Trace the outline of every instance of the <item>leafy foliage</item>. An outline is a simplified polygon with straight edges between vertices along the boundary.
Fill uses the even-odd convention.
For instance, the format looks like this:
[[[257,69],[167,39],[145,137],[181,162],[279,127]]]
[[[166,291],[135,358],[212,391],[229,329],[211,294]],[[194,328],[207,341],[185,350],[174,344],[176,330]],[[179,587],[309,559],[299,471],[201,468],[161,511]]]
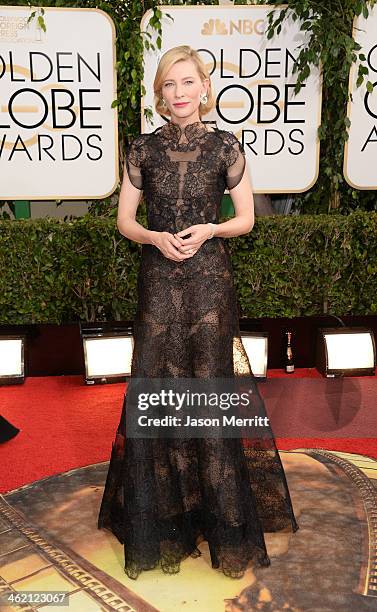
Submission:
[[[362,85],[368,73],[365,56],[352,38],[352,28],[355,15],[363,14],[366,19],[377,0],[289,0],[280,8],[281,0],[270,0],[269,4],[273,7],[268,16],[267,36],[269,40],[279,33],[285,20],[289,17],[299,22],[301,30],[309,34],[308,44],[300,50],[296,66],[297,78],[296,94],[309,76],[312,66],[320,66],[323,82],[322,121],[317,134],[321,143],[319,179],[310,190],[294,196],[294,210],[312,214],[323,213],[347,214],[356,209],[377,210],[377,199],[374,191],[356,190],[348,185],[343,176],[343,158],[344,144],[347,139],[350,123],[346,115],[349,70],[354,61],[358,66],[358,86]],[[117,76],[118,94],[112,105],[118,109],[120,175],[122,180],[125,146],[130,138],[138,134],[140,130],[141,96],[146,93],[142,81],[144,72],[143,61],[144,48],[158,51],[162,44],[161,5],[218,5],[217,0],[101,0],[37,0],[33,3],[29,2],[31,18],[36,18],[44,30],[46,14],[42,7],[60,6],[82,8],[97,8],[106,12],[113,20],[116,28]],[[117,191],[110,199],[93,201],[90,206],[90,214],[96,216],[114,216],[113,208],[117,205]],[[140,23],[142,16],[148,8],[153,12],[148,25],[157,32],[156,46],[153,45],[150,32],[144,31],[140,34]],[[235,0],[236,5],[266,4],[265,0]],[[25,0],[3,0],[2,5],[25,5]],[[143,111],[146,118],[151,118],[152,110],[147,107]],[[368,92],[372,91],[373,86],[369,78],[365,85]],[[3,212],[3,219],[10,216]]]
[[[377,251],[375,247],[375,237],[377,233],[377,212],[355,211],[347,216],[333,214],[261,217],[257,219],[252,233],[229,240],[241,316],[256,317],[288,317],[317,315],[327,313],[339,315],[377,314]],[[113,219],[82,217],[71,221],[49,218],[34,220],[0,221],[0,320],[2,324],[47,323],[60,323],[76,321],[132,320],[136,310],[137,291],[136,286],[142,245],[122,238]]]
[[[298,92],[309,75],[312,66],[320,67],[323,87],[321,124],[318,131],[318,136],[321,143],[320,172],[317,182],[311,189],[295,197],[296,208],[307,213],[338,213],[347,214],[353,209],[377,210],[377,199],[374,191],[354,190],[345,180],[343,174],[343,164],[344,144],[348,138],[350,122],[346,115],[347,109],[349,73],[353,62],[357,63],[357,86],[361,86],[369,71],[365,64],[366,58],[352,36],[354,16],[362,14],[367,19],[370,7],[375,6],[376,0],[296,0],[288,0],[287,7],[280,11],[272,10],[268,16],[267,38],[272,39],[274,32],[278,34],[285,19],[289,17],[300,22],[300,29],[308,33],[308,41],[305,47],[300,50],[295,68],[297,73],[297,87],[294,91]],[[370,93],[373,89],[371,81],[367,79],[366,88]],[[269,4],[278,5],[278,0],[270,0]]]

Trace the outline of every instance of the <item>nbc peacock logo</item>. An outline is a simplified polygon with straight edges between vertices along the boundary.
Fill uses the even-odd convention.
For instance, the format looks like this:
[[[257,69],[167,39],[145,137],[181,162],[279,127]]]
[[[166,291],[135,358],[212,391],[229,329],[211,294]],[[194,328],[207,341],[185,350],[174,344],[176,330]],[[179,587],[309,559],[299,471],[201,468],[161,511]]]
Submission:
[[[201,35],[232,35],[236,33],[244,35],[250,35],[254,34],[263,36],[265,31],[264,19],[251,20],[253,19],[247,19],[229,20],[228,24],[220,18],[212,19],[212,18],[202,24]]]
[[[210,35],[214,34],[227,35],[228,31],[225,22],[220,19],[209,19],[208,22],[205,22],[201,31],[202,35]]]

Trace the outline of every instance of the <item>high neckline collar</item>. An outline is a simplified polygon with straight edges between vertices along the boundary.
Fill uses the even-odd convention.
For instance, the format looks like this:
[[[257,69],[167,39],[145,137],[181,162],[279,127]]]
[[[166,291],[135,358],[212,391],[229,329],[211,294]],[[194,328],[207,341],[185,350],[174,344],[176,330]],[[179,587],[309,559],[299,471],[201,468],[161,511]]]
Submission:
[[[200,136],[205,133],[209,132],[203,122],[199,120],[188,124],[182,128],[180,125],[170,120],[162,128],[168,137],[178,141],[181,139],[183,133],[187,141],[190,141],[195,138]]]

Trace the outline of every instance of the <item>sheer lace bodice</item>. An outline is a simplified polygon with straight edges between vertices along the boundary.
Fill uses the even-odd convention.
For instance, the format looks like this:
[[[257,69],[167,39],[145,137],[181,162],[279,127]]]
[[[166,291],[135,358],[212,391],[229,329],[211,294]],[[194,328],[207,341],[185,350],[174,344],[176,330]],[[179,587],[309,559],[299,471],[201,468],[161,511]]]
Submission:
[[[170,122],[149,134],[142,134],[134,139],[127,151],[126,164],[130,179],[134,186],[143,190],[147,205],[148,228],[157,231],[179,232],[191,225],[211,222],[218,223],[222,198],[225,188],[231,189],[239,183],[245,170],[245,153],[240,143],[232,133],[221,130],[208,131],[206,125],[200,121],[187,125],[182,131],[179,125]],[[189,258],[183,264],[167,259],[152,245],[143,245],[143,273],[180,279],[195,274],[226,274],[230,264],[228,248],[224,239],[216,238],[205,242],[193,258]]]
[[[240,577],[250,561],[266,566],[270,563],[262,532],[297,528],[283,467],[272,436],[262,439],[127,439],[126,426],[126,394],[114,443],[97,526],[109,528],[124,545],[126,574],[135,579],[141,571],[159,566],[167,573],[179,571],[179,562],[189,555],[199,556],[198,543],[205,538],[209,543],[213,567],[219,567],[227,576]],[[143,244],[137,284],[138,304],[134,322],[134,342],[131,377],[145,378],[187,377],[198,378],[251,376],[254,403],[250,412],[262,416],[267,415],[240,336],[237,303],[230,256],[225,238],[214,237],[203,244],[193,257],[180,262],[168,259],[152,244]],[[137,136],[126,149],[126,166],[132,185],[144,191],[149,229],[174,233],[195,224],[219,221],[221,201],[225,188],[232,189],[238,185],[245,171],[245,152],[233,133],[217,129],[209,132],[205,124],[199,121],[185,127],[169,122],[151,133]]]

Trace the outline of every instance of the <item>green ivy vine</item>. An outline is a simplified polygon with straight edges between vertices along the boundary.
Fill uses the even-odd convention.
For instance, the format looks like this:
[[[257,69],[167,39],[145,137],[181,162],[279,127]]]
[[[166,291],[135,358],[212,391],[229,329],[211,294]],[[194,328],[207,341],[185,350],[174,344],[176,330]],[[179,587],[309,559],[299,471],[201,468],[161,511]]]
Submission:
[[[322,120],[318,133],[321,143],[319,179],[309,191],[294,196],[294,210],[311,214],[328,213],[347,214],[355,209],[377,210],[377,199],[374,191],[355,190],[346,183],[342,170],[344,144],[348,137],[349,121],[346,116],[349,71],[353,62],[358,62],[358,87],[362,84],[368,72],[364,56],[352,37],[353,16],[363,14],[366,19],[377,0],[288,0],[282,9],[278,0],[270,0],[271,10],[268,15],[267,39],[279,33],[285,19],[290,15],[300,23],[300,30],[309,33],[309,42],[298,54],[295,70],[297,74],[296,94],[309,76],[311,66],[321,66],[323,79]],[[141,82],[143,78],[143,49],[161,49],[162,42],[161,5],[218,5],[217,0],[205,0],[200,2],[193,0],[105,0],[38,0],[33,3],[27,2],[31,12],[30,20],[36,18],[41,28],[46,29],[44,7],[98,8],[110,15],[116,27],[117,78],[118,86],[117,98],[111,104],[118,110],[119,140],[119,157],[122,173],[125,146],[140,130],[141,96],[145,94],[145,89]],[[109,199],[91,202],[90,211],[92,215],[115,216],[119,188]],[[140,33],[140,22],[143,15],[149,8],[153,12],[148,24],[157,32],[155,48],[150,32],[144,31]],[[235,0],[236,5],[265,4],[264,0]],[[3,5],[26,5],[25,0],[2,1]],[[147,120],[152,114],[152,109],[147,107],[143,110]],[[366,84],[367,90],[371,92],[372,84],[369,79]]]
[[[335,213],[348,214],[352,209],[377,210],[377,200],[375,192],[357,190],[348,185],[343,175],[343,166],[344,144],[348,138],[350,123],[347,114],[349,70],[355,61],[358,65],[357,87],[361,86],[369,69],[364,63],[366,59],[359,44],[352,38],[352,29],[354,17],[361,14],[367,19],[370,8],[374,6],[377,0],[288,0],[288,6],[279,12],[271,11],[268,16],[267,39],[279,32],[284,21],[290,14],[294,20],[300,20],[300,30],[309,33],[307,45],[300,50],[294,70],[297,74],[297,85],[294,91],[298,92],[309,75],[312,66],[321,67],[323,88],[321,124],[318,131],[318,136],[321,143],[319,177],[316,183],[309,191],[295,196],[296,208],[305,213]],[[372,92],[373,86],[369,79],[366,84],[367,91]],[[270,4],[280,4],[275,0],[270,0]]]

